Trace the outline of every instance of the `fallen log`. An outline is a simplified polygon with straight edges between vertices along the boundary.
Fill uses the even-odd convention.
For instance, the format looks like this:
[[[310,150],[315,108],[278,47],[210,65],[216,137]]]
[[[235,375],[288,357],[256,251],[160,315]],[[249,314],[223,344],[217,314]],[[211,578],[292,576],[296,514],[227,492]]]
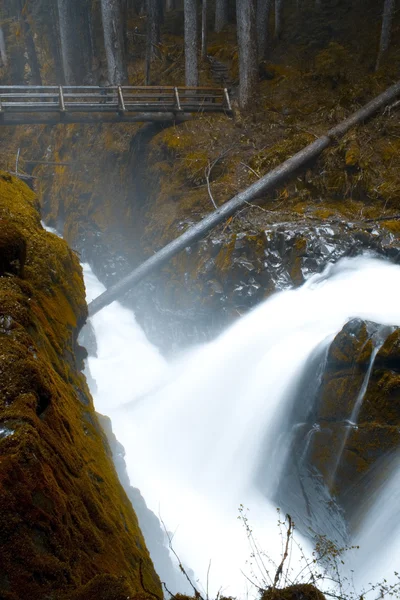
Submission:
[[[393,101],[400,93],[400,81],[399,81],[373,100],[319,138],[258,180],[245,190],[241,192],[196,224],[190,227],[180,236],[165,246],[116,284],[112,286],[88,305],[89,316],[93,316],[100,310],[121,296],[150,273],[160,268],[174,256],[187,247],[206,236],[209,231],[228,218],[248,203],[280,185],[299,169],[317,157],[325,149],[345,134],[352,127],[365,121],[381,108]]]

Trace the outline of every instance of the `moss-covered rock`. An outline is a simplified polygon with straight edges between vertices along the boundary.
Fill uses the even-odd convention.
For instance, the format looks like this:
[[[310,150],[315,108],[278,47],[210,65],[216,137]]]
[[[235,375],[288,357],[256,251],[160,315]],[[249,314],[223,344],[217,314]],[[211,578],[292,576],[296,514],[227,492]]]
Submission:
[[[278,589],[271,589],[264,591],[261,595],[261,600],[325,600],[325,596],[314,586],[310,584],[296,584],[286,588]]]
[[[346,324],[330,345],[327,355],[319,353],[310,367],[317,374],[322,368],[322,377],[316,377],[314,386],[299,386],[292,423],[301,421],[301,425],[294,427],[295,435],[286,470],[286,477],[278,494],[286,509],[290,511],[290,495],[297,492],[304,501],[304,507],[298,511],[298,523],[300,527],[313,515],[313,528],[318,530],[316,513],[326,510],[324,528],[331,519],[333,535],[337,535],[342,517],[339,512],[344,509],[347,523],[352,531],[362,523],[364,507],[369,504],[366,500],[390,474],[391,460],[400,447],[400,329],[380,326],[357,318]],[[298,408],[301,402],[306,408],[300,417]],[[347,541],[345,532],[339,541],[341,545]],[[338,503],[337,509],[332,499]],[[282,497],[284,490],[287,498]]]
[[[88,388],[77,363],[77,333],[87,314],[81,269],[77,258],[64,241],[42,229],[36,196],[24,183],[0,172],[0,223],[2,235],[0,246],[0,262],[3,267],[0,277],[0,596],[11,599],[76,598],[88,600],[92,597],[114,599],[140,593],[162,598],[160,584],[148,554],[133,510],[119,483],[112,464],[110,450],[97,420]],[[99,580],[96,576],[105,577],[102,585]]]

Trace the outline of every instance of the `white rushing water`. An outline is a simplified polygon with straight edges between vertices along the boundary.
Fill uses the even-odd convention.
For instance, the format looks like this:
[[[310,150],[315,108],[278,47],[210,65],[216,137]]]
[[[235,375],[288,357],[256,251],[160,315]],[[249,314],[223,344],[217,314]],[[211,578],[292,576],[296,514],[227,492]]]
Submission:
[[[276,562],[280,561],[281,547],[275,507],[259,491],[254,483],[262,448],[268,445],[272,448],[279,434],[280,419],[285,413],[285,399],[296,384],[312,351],[327,338],[338,332],[350,317],[359,317],[388,325],[400,325],[400,267],[384,261],[365,256],[340,261],[326,269],[323,274],[314,276],[300,289],[278,293],[239,320],[212,343],[198,347],[169,365],[147,340],[131,312],[115,302],[92,318],[98,345],[98,356],[88,358],[88,366],[98,388],[94,395],[97,410],[111,417],[115,434],[125,448],[128,471],[132,484],[140,489],[149,507],[160,516],[174,535],[173,545],[181,560],[194,570],[204,589],[209,584],[210,595],[222,587],[223,594],[244,594],[248,582],[242,571],[251,579],[263,578],[256,565],[252,568],[248,563],[250,552],[243,525],[237,518],[240,503],[249,509],[249,520],[260,547]],[[105,290],[88,266],[84,265],[88,302]],[[375,552],[374,561],[375,572],[369,569],[368,580],[394,570],[396,566],[389,557],[380,562]],[[280,461],[269,465],[269,490],[272,496],[279,475]],[[390,502],[390,494],[386,489],[387,519],[398,517],[399,504]],[[365,545],[374,543],[379,533],[372,527],[370,533],[364,531],[361,537]],[[292,561],[294,572],[301,570],[294,547]],[[395,557],[397,540],[392,540],[391,552],[386,555]],[[367,553],[363,552],[362,564],[367,564]],[[379,519],[385,518],[381,509]]]

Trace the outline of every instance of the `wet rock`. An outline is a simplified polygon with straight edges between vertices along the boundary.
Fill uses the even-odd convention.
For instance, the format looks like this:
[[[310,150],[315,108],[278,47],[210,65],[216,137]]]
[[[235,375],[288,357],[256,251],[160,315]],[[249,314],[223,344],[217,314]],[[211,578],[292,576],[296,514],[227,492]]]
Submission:
[[[286,438],[291,448],[278,495],[284,501],[285,510],[291,511],[291,495],[298,493],[296,509],[301,523],[311,524],[318,530],[318,515],[327,498],[330,508],[325,514],[328,523],[332,523],[332,531],[338,528],[338,523],[347,521],[351,529],[359,527],[368,506],[368,501],[389,474],[392,457],[400,446],[400,383],[399,368],[400,328],[384,326],[355,319],[346,324],[330,345],[325,358],[321,352],[309,364],[314,373],[323,372],[321,377],[309,378],[310,373],[306,373],[293,403],[294,409],[286,430],[292,434]],[[343,530],[341,542],[346,542],[346,534]],[[336,501],[337,515],[331,509]],[[307,378],[314,380],[314,385],[307,383]],[[298,408],[299,404],[305,406],[301,413]],[[340,510],[344,510],[345,520],[340,515]],[[299,496],[303,501],[298,503]]]
[[[19,229],[12,223],[8,219],[0,218],[0,276],[9,275],[23,276],[25,262],[26,258],[27,246],[26,241]]]
[[[138,319],[153,342],[166,350],[175,344],[180,347],[213,337],[236,318],[276,291],[302,285],[310,276],[323,270],[329,262],[333,263],[346,256],[355,256],[367,251],[397,262],[399,258],[399,250],[396,236],[382,226],[372,226],[336,221],[328,224],[316,221],[286,221],[271,225],[262,231],[231,233],[213,233],[212,237],[195,245],[191,253],[178,256],[158,274],[139,284],[125,299],[135,308]],[[197,326],[203,333],[197,338]],[[180,332],[176,339],[176,330]]]

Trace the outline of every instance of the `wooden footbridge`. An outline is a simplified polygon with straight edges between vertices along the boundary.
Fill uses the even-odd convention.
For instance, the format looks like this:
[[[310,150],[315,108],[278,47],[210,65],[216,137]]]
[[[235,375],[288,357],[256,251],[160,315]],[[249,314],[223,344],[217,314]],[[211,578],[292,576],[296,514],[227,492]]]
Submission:
[[[0,125],[41,124],[80,123],[105,123],[157,121],[176,121],[188,119],[194,114],[206,112],[232,114],[232,109],[228,88],[153,86],[140,87],[126,86],[105,87],[93,86],[0,86]]]

